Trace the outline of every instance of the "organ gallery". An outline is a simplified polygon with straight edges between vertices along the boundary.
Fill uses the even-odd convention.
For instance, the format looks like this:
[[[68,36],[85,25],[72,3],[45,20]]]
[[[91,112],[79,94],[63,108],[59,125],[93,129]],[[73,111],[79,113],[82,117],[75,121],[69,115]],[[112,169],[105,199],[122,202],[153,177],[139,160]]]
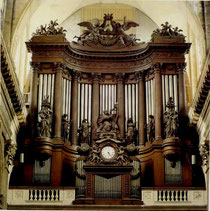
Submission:
[[[143,204],[141,193],[143,187],[191,187],[193,183],[193,178],[191,166],[191,159],[196,147],[186,131],[190,131],[186,115],[184,74],[186,65],[184,55],[188,53],[191,43],[186,43],[182,30],[172,26],[167,22],[152,33],[150,42],[144,43],[132,34],[127,33],[131,28],[140,27],[138,23],[130,21],[125,18],[122,23],[115,20],[114,14],[105,14],[102,22],[95,18],[92,22],[85,21],[78,24],[81,29],[81,35],[75,35],[74,41],[70,42],[65,38],[66,30],[58,26],[57,21],[52,21],[46,26],[41,25],[32,36],[31,40],[26,43],[28,51],[32,54],[31,66],[32,76],[29,116],[25,131],[22,135],[24,140],[20,149],[24,156],[24,163],[21,171],[23,184],[30,186],[46,185],[52,187],[62,187],[71,186],[75,187],[75,199],[72,204],[132,204],[139,205]],[[175,197],[186,198],[185,191],[178,196],[170,195],[171,199]],[[22,182],[14,180],[15,174],[12,179],[13,184]]]

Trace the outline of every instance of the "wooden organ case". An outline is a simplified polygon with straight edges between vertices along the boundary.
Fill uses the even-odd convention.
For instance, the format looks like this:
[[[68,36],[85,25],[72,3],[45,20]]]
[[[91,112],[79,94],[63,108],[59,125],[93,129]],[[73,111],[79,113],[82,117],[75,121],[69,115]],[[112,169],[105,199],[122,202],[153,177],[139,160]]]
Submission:
[[[48,172],[49,178],[45,180],[49,186],[75,185],[76,193],[75,204],[103,204],[109,202],[119,204],[142,204],[141,197],[141,187],[192,186],[192,179],[190,165],[187,161],[191,155],[192,144],[183,132],[186,127],[184,74],[185,70],[185,55],[190,47],[178,28],[172,28],[167,23],[162,25],[162,29],[158,29],[153,32],[151,42],[147,43],[140,42],[133,34],[127,35],[125,31],[132,27],[138,27],[138,23],[126,21],[122,24],[113,20],[112,14],[105,14],[103,23],[96,23],[84,22],[77,24],[87,28],[82,35],[78,36],[76,41],[69,43],[65,37],[65,31],[61,26],[59,29],[57,22],[51,21],[48,27],[41,26],[33,35],[32,39],[26,43],[28,49],[32,54],[32,73],[30,115],[30,131],[24,145],[24,151],[26,158],[24,166],[25,183],[29,185],[34,184],[36,174],[34,166],[35,160],[39,161],[41,167],[48,162]],[[174,175],[170,169],[174,169],[178,173]],[[106,29],[108,23],[111,29]]]

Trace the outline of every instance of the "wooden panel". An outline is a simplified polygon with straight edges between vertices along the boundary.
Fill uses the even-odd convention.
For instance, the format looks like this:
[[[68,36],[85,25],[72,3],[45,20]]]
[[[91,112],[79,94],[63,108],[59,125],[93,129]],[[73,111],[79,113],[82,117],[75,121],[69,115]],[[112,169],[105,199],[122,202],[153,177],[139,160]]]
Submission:
[[[51,173],[51,185],[54,186],[59,186],[61,185],[62,175],[63,160],[63,156],[62,151],[55,151],[57,152],[53,152],[52,158]]]

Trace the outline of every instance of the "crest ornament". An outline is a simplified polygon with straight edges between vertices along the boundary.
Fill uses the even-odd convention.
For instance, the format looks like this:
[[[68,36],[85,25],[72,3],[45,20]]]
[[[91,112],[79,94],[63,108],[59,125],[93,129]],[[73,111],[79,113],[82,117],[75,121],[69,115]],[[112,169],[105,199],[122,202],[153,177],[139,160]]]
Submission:
[[[77,38],[77,43],[83,45],[99,45],[109,47],[109,46],[118,45],[122,47],[130,45],[137,45],[140,40],[136,38],[134,34],[129,35],[124,32],[130,29],[130,28],[139,26],[139,24],[132,21],[126,21],[126,17],[124,17],[124,20],[122,24],[113,20],[113,14],[106,14],[105,13],[103,22],[101,25],[99,20],[95,19],[91,22],[85,21],[78,24],[79,26],[88,28],[87,29],[82,31],[84,32],[80,36],[76,36],[73,38]]]

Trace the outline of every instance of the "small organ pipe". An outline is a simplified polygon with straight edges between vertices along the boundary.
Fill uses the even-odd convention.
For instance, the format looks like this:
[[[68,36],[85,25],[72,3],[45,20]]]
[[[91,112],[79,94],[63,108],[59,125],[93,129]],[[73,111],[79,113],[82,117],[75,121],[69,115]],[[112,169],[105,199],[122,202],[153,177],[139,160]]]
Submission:
[[[177,79],[177,75],[174,75],[173,79],[174,77],[174,96],[175,108],[177,112],[178,109],[178,95],[177,86],[178,88]]]

